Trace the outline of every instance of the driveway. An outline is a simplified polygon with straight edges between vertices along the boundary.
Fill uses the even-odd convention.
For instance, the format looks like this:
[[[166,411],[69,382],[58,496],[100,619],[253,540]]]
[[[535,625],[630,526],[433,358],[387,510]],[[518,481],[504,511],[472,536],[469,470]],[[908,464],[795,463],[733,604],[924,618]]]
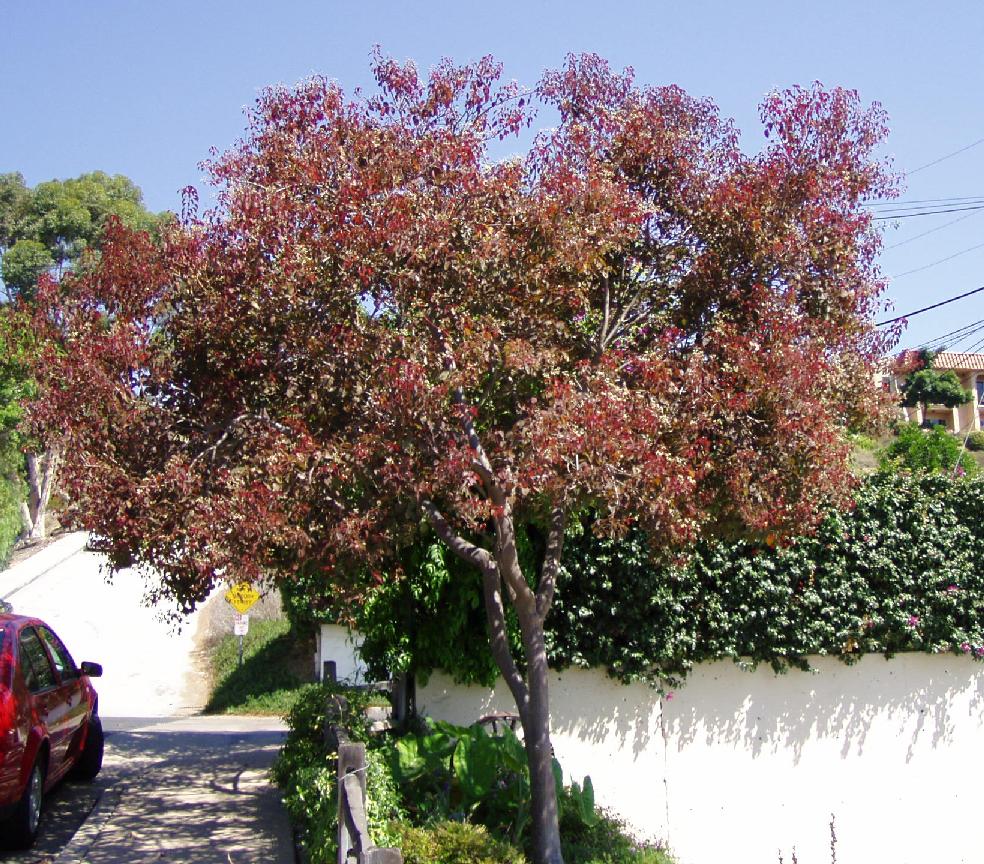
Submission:
[[[100,696],[100,713],[105,717],[160,717],[196,713],[204,704],[208,691],[197,661],[195,636],[200,623],[200,611],[175,625],[165,615],[174,608],[154,608],[144,604],[145,580],[136,570],[123,570],[107,584],[102,557],[85,549],[86,535],[80,532],[60,538],[35,555],[0,573],[0,597],[12,604],[15,612],[44,618],[62,638],[78,663],[88,659],[104,665],[104,677],[95,682]]]
[[[19,613],[41,616],[61,635],[77,660],[95,660],[104,664],[104,676],[96,681],[106,736],[104,770],[93,784],[61,784],[47,799],[38,843],[29,853],[0,853],[3,864],[114,864],[170,861],[180,864],[295,864],[291,831],[277,790],[269,783],[268,772],[286,729],[277,717],[195,716],[208,694],[196,654],[196,632],[205,625],[198,612],[177,628],[143,603],[143,579],[131,570],[118,574],[112,585],[105,583],[100,557],[85,550],[84,535],[68,535],[0,574],[0,594]]]

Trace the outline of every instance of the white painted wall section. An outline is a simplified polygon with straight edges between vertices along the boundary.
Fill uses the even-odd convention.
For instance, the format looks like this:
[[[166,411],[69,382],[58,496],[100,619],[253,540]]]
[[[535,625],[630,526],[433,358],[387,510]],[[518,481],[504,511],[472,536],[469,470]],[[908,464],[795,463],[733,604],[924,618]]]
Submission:
[[[775,675],[766,667],[749,673],[728,662],[705,664],[694,671],[686,686],[662,701],[645,685],[621,686],[598,671],[571,670],[551,677],[552,731],[557,755],[571,779],[591,774],[599,802],[621,814],[641,835],[666,838],[682,864],[775,864],[780,852],[789,864],[794,848],[800,864],[830,864],[831,815],[835,823],[838,864],[869,864],[886,860],[898,864],[969,864],[984,861],[984,824],[979,818],[978,777],[984,763],[984,666],[967,658],[906,653],[889,661],[873,655],[850,667],[829,657],[810,658],[816,672]],[[494,691],[456,686],[446,676],[436,675],[417,691],[420,710],[437,718],[466,725],[491,710],[513,710],[505,685]]]
[[[366,679],[366,668],[357,653],[362,641],[361,635],[342,626],[336,625],[322,624],[320,628],[316,658],[316,674],[320,677],[326,661],[335,661],[337,680],[349,683],[364,683]]]

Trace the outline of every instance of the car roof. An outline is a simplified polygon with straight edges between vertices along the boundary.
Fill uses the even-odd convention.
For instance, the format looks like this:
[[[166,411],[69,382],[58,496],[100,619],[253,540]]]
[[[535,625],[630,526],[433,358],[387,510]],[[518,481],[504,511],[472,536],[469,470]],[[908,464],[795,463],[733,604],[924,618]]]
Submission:
[[[30,625],[39,625],[48,626],[42,620],[32,616],[28,616],[9,613],[0,613],[0,627],[6,627],[12,625],[16,627]]]

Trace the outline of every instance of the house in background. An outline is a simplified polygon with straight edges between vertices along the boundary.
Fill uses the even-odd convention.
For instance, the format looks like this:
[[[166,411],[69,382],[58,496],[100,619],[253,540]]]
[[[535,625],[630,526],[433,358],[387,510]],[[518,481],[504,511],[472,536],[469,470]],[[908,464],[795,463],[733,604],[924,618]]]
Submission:
[[[984,353],[967,353],[943,351],[933,356],[932,368],[939,371],[954,371],[963,386],[974,394],[974,399],[951,409],[940,405],[930,405],[924,419],[921,407],[900,408],[903,419],[916,422],[942,425],[953,433],[963,433],[984,428]],[[906,376],[902,374],[883,377],[883,383],[892,393],[901,392],[901,385]]]

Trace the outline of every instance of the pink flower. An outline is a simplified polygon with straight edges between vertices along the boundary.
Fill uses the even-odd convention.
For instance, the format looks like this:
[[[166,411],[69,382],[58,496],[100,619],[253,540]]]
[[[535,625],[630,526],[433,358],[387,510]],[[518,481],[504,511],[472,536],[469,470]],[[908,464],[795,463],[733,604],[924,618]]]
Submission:
[[[919,624],[920,620],[919,616],[914,615],[910,615],[908,619],[908,625],[911,627],[915,627]]]
[[[975,652],[974,652],[977,657],[984,657],[984,646],[975,649]]]
[[[959,646],[963,652],[968,653],[971,651],[971,646],[968,642],[964,642]]]
[[[670,701],[674,698],[674,694],[672,691],[667,693],[665,697],[666,701]]]
[[[946,593],[954,593],[959,592],[960,588],[954,584],[950,584],[946,589]]]

